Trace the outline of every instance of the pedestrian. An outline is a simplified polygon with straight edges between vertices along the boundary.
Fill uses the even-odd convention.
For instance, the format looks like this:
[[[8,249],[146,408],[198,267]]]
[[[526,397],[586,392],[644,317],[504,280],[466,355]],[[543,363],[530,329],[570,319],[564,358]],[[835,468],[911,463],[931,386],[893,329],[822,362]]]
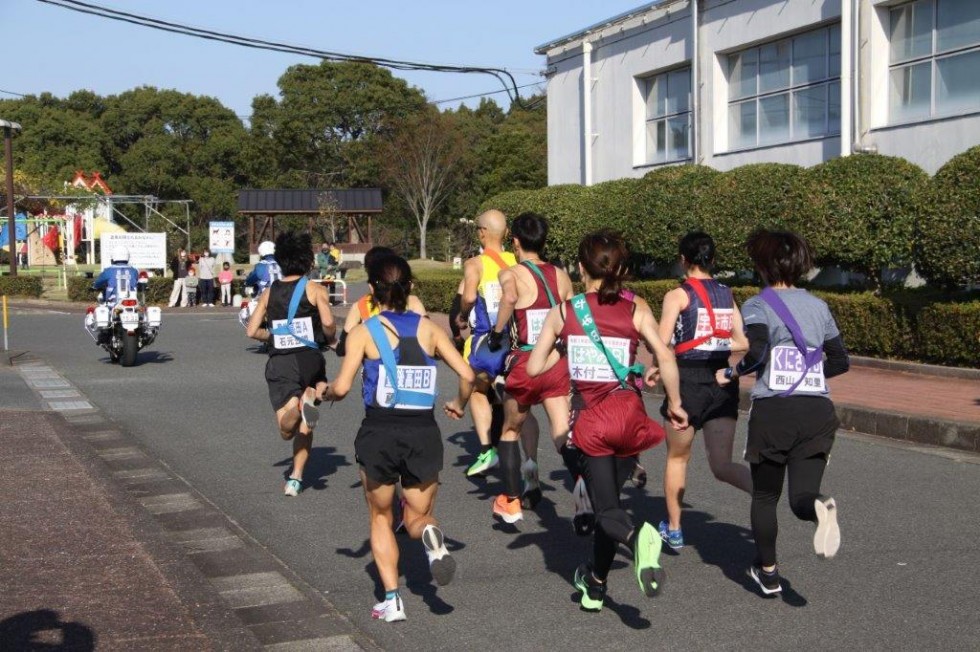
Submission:
[[[732,461],[739,402],[738,380],[720,388],[715,379],[715,372],[728,366],[730,353],[745,351],[747,347],[741,316],[730,289],[712,277],[711,270],[715,263],[715,244],[711,236],[703,232],[689,232],[679,242],[680,260],[685,272],[685,282],[664,295],[659,333],[665,343],[672,344],[679,368],[681,400],[688,415],[690,427],[682,432],[667,432],[667,457],[664,478],[664,492],[668,518],[659,524],[659,534],[671,549],[683,549],[684,540],[681,524],[682,503],[686,484],[686,472],[696,431],[702,430],[708,464],[715,478],[747,493],[751,492],[752,482],[748,466]],[[667,404],[665,400],[660,412],[666,417]]]
[[[580,565],[575,572],[574,585],[581,593],[581,608],[596,611],[603,607],[607,578],[619,543],[633,550],[635,576],[646,597],[658,595],[666,578],[660,564],[661,539],[650,522],[636,527],[620,502],[620,492],[634,470],[637,454],[662,442],[665,436],[663,428],[647,416],[641,394],[633,379],[639,374],[652,386],[659,371],[655,366],[645,371],[636,361],[636,350],[642,338],[655,356],[668,400],[668,418],[676,430],[687,428],[687,416],[681,404],[677,366],[673,354],[659,337],[656,319],[648,308],[622,298],[620,292],[629,253],[621,234],[603,230],[586,236],[579,245],[579,271],[586,291],[551,309],[526,366],[531,378],[545,374],[554,360],[552,353],[559,340],[564,344],[572,389],[571,440],[583,456],[583,470],[595,517],[593,562]]]
[[[756,372],[744,459],[750,463],[752,481],[751,524],[757,555],[748,572],[765,596],[782,592],[776,557],[777,505],[788,474],[790,508],[798,519],[817,523],[813,541],[815,553],[824,559],[836,556],[840,543],[836,500],[821,493],[822,478],[839,424],[825,379],[847,372],[850,361],[833,316],[825,302],[795,285],[813,267],[813,255],[807,242],[792,232],[757,230],[747,241],[748,254],[766,286],[761,293],[744,302],[742,311],[750,349],[738,364],[715,372],[719,385],[726,385],[745,373]]]
[[[25,269],[28,268],[29,256],[29,248],[28,243],[25,239],[21,244],[19,248],[20,265]]]
[[[331,266],[330,251],[330,243],[322,243],[319,251],[316,256],[316,267],[318,274],[317,279],[325,279],[329,274],[329,270]]]
[[[197,262],[197,273],[200,280],[199,289],[200,302],[203,306],[214,307],[215,294],[214,279],[216,275],[216,270],[217,262],[209,250],[205,249]]]
[[[270,400],[275,411],[281,437],[293,443],[293,459],[291,468],[287,471],[283,494],[294,497],[302,491],[303,472],[311,450],[313,432],[318,418],[317,404],[326,388],[325,362],[320,347],[332,341],[336,329],[325,290],[317,283],[308,283],[308,275],[313,263],[313,253],[309,236],[286,231],[277,236],[275,247],[282,278],[274,280],[260,296],[247,325],[247,335],[267,344],[269,357],[264,369]]]
[[[192,307],[197,305],[198,301],[198,291],[200,283],[200,279],[196,275],[196,270],[194,266],[190,266],[187,271],[187,275],[184,280],[184,288],[187,298],[187,305]]]
[[[230,306],[232,301],[232,289],[233,273],[232,273],[229,262],[224,262],[218,276],[221,292],[221,300],[222,306]]]
[[[348,394],[360,370],[365,414],[353,446],[369,511],[371,549],[385,594],[382,601],[374,605],[371,617],[389,622],[405,620],[405,610],[399,591],[399,550],[392,527],[396,483],[401,483],[405,500],[404,522],[410,538],[422,540],[433,578],[441,586],[451,582],[457,565],[445,546],[445,538],[433,514],[443,460],[442,437],[434,416],[438,370],[434,357],[439,356],[459,377],[458,396],[444,405],[445,414],[457,420],[462,417],[472,389],[473,374],[444,331],[406,308],[411,289],[411,270],[405,259],[389,255],[369,267],[368,284],[381,313],[353,329],[348,337],[346,355],[336,379],[329,385],[325,398],[338,401]]]
[[[177,255],[171,260],[170,267],[174,280],[174,283],[168,304],[169,307],[175,307],[179,299],[181,307],[187,307],[187,294],[184,290],[184,280],[187,275],[187,269],[190,263],[187,258],[187,252],[183,249],[179,249]]]

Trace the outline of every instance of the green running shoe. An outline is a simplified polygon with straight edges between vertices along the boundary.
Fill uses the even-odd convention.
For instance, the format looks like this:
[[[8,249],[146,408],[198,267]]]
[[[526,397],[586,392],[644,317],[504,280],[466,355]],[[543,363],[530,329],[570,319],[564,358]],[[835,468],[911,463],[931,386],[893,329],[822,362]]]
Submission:
[[[601,610],[606,592],[606,584],[595,582],[593,578],[591,566],[583,563],[576,569],[574,577],[574,585],[576,589],[582,592],[580,604],[583,610],[596,612]]]
[[[634,545],[634,564],[636,577],[641,589],[647,597],[654,597],[662,591],[666,575],[660,565],[659,559],[661,551],[662,541],[658,533],[650,523],[644,523],[636,533]]]
[[[499,458],[495,448],[493,448],[483,453],[479,454],[475,462],[467,469],[466,474],[469,477],[486,473],[489,469],[499,466]]]

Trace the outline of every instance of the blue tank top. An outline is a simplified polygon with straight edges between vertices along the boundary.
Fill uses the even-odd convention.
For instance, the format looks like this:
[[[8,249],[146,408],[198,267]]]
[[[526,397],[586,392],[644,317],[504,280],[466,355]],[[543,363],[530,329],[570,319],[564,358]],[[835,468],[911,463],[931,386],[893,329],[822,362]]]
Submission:
[[[689,301],[687,308],[680,312],[675,326],[673,342],[674,346],[712,333],[707,308],[688,281],[680,285],[686,293]],[[714,312],[716,327],[730,331],[733,326],[734,301],[731,289],[714,279],[700,279],[701,283],[705,290]],[[706,341],[691,349],[683,352],[675,352],[678,360],[713,362],[727,362],[731,348],[731,339],[712,337]]]
[[[400,313],[385,311],[379,314],[391,323],[399,339],[397,347],[392,348],[398,368],[398,388],[432,394],[432,403],[427,406],[390,406],[393,395],[382,360],[364,358],[362,376],[362,395],[365,406],[384,410],[392,413],[417,414],[422,410],[432,411],[436,392],[436,373],[437,369],[435,360],[424,351],[418,340],[418,331],[422,316],[410,311]]]

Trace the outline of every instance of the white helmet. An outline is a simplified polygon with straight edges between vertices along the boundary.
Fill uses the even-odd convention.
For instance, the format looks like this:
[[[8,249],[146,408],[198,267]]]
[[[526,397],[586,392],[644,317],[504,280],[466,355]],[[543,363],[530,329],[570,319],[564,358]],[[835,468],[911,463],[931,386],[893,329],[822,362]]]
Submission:
[[[275,246],[273,242],[269,241],[264,241],[260,243],[257,250],[260,257],[263,257],[275,254]]]
[[[116,245],[112,250],[110,260],[113,263],[129,263],[130,255],[128,248],[122,245]]]

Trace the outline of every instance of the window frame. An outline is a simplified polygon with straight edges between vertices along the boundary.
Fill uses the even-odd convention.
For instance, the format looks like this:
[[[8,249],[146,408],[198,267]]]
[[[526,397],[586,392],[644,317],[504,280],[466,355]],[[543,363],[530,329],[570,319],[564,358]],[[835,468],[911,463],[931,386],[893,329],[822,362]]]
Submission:
[[[646,167],[673,164],[691,160],[691,133],[694,127],[692,123],[692,110],[693,94],[691,73],[692,69],[689,63],[681,66],[657,71],[651,74],[647,74],[636,78],[641,90],[643,113],[642,119],[643,139],[643,160],[637,167]],[[663,160],[656,159],[650,153],[648,133],[651,123],[664,122],[664,138],[669,140],[669,121],[685,116],[687,120],[687,141],[685,149],[687,155],[680,157],[670,157],[670,146],[665,147],[665,156]],[[686,109],[682,111],[666,111],[671,97],[669,83],[665,97],[664,112],[653,117],[648,116],[649,97],[653,83],[659,78],[663,78],[666,84],[669,79],[669,75],[686,71],[687,77],[687,88]]]

